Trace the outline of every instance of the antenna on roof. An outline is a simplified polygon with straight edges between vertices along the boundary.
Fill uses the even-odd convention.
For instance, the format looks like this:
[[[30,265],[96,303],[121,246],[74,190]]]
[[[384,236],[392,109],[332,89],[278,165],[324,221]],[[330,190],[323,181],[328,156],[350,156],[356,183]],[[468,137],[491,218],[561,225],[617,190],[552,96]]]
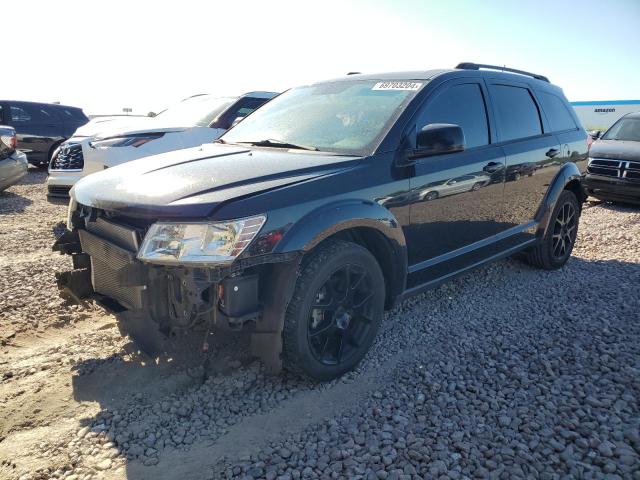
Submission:
[[[350,75],[361,74],[361,72],[348,72],[347,75]]]

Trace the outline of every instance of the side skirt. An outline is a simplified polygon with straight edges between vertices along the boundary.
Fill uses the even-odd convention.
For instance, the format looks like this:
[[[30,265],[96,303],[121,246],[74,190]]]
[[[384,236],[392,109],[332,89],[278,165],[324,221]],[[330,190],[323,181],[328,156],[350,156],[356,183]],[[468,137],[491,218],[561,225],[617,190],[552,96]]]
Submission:
[[[469,271],[489,263],[505,258],[536,244],[539,239],[533,238],[495,254],[457,270],[451,272],[438,278],[412,287],[404,291],[401,297],[401,301],[437,287],[442,284],[466,273]]]

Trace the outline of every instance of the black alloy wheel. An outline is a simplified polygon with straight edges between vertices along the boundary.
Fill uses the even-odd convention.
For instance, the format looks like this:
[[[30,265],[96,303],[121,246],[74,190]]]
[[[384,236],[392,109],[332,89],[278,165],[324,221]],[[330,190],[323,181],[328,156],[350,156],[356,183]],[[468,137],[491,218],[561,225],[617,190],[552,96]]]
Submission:
[[[383,318],[386,288],[383,273],[375,257],[364,247],[348,241],[329,239],[304,256],[292,298],[286,310],[283,332],[283,364],[288,370],[302,374],[317,380],[331,380],[353,369],[363,358],[373,342]]]
[[[562,267],[570,257],[577,237],[581,207],[575,194],[569,190],[564,190],[560,195],[550,216],[551,219],[545,232],[544,236],[538,244],[524,254],[527,262],[539,268],[550,270]]]
[[[348,360],[356,353],[367,337],[372,324],[371,313],[374,293],[371,275],[356,265],[346,264],[334,272],[316,293],[315,300],[310,309],[307,336],[310,348],[315,358],[324,365],[336,365]]]
[[[571,202],[566,202],[559,210],[554,221],[552,239],[553,256],[558,260],[562,260],[566,256],[567,252],[571,250],[575,241],[577,230],[577,213],[575,207]]]

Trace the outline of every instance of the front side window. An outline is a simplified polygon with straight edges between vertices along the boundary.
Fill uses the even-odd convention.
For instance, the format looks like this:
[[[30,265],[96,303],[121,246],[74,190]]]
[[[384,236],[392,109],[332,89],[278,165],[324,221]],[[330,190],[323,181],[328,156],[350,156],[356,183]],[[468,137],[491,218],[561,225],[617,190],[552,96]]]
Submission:
[[[231,143],[295,145],[325,151],[348,154],[367,154],[373,150],[417,92],[425,85],[426,81],[394,81],[384,82],[376,80],[347,80],[317,84],[292,89],[276,97],[225,134],[221,140]]]
[[[540,117],[537,107],[528,89],[524,88],[504,85],[492,85],[489,87],[496,116],[499,137],[501,141],[506,141],[530,137],[542,134],[542,129]]]
[[[555,132],[576,129],[577,127],[563,100],[553,94],[544,92],[538,92],[538,97],[549,122],[552,131]]]
[[[622,118],[611,127],[602,137],[605,140],[610,140],[631,141],[640,142],[640,118]]]
[[[485,104],[481,89],[478,84],[472,83],[452,86],[428,102],[426,108],[418,117],[418,128],[435,123],[445,123],[459,125],[462,129],[465,137],[466,149],[489,144],[489,134]]]

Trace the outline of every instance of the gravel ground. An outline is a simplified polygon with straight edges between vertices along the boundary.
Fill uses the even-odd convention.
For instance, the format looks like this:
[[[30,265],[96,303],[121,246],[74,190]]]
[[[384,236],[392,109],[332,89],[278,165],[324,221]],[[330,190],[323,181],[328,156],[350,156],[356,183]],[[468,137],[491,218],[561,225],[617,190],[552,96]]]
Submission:
[[[584,210],[574,256],[562,271],[541,272],[512,259],[483,268],[407,302],[387,314],[374,348],[355,372],[329,384],[313,384],[292,375],[267,376],[248,353],[248,334],[216,334],[207,372],[202,367],[206,356],[191,350],[176,360],[149,364],[118,334],[113,318],[96,308],[70,309],[57,299],[52,272],[67,267],[67,260],[51,253],[49,247],[65,216],[65,207],[46,204],[43,172],[31,171],[27,181],[0,195],[1,243],[0,286],[8,294],[0,299],[0,325],[3,341],[0,375],[0,478],[40,479],[247,478],[408,478],[640,478],[640,209],[592,203]]]

